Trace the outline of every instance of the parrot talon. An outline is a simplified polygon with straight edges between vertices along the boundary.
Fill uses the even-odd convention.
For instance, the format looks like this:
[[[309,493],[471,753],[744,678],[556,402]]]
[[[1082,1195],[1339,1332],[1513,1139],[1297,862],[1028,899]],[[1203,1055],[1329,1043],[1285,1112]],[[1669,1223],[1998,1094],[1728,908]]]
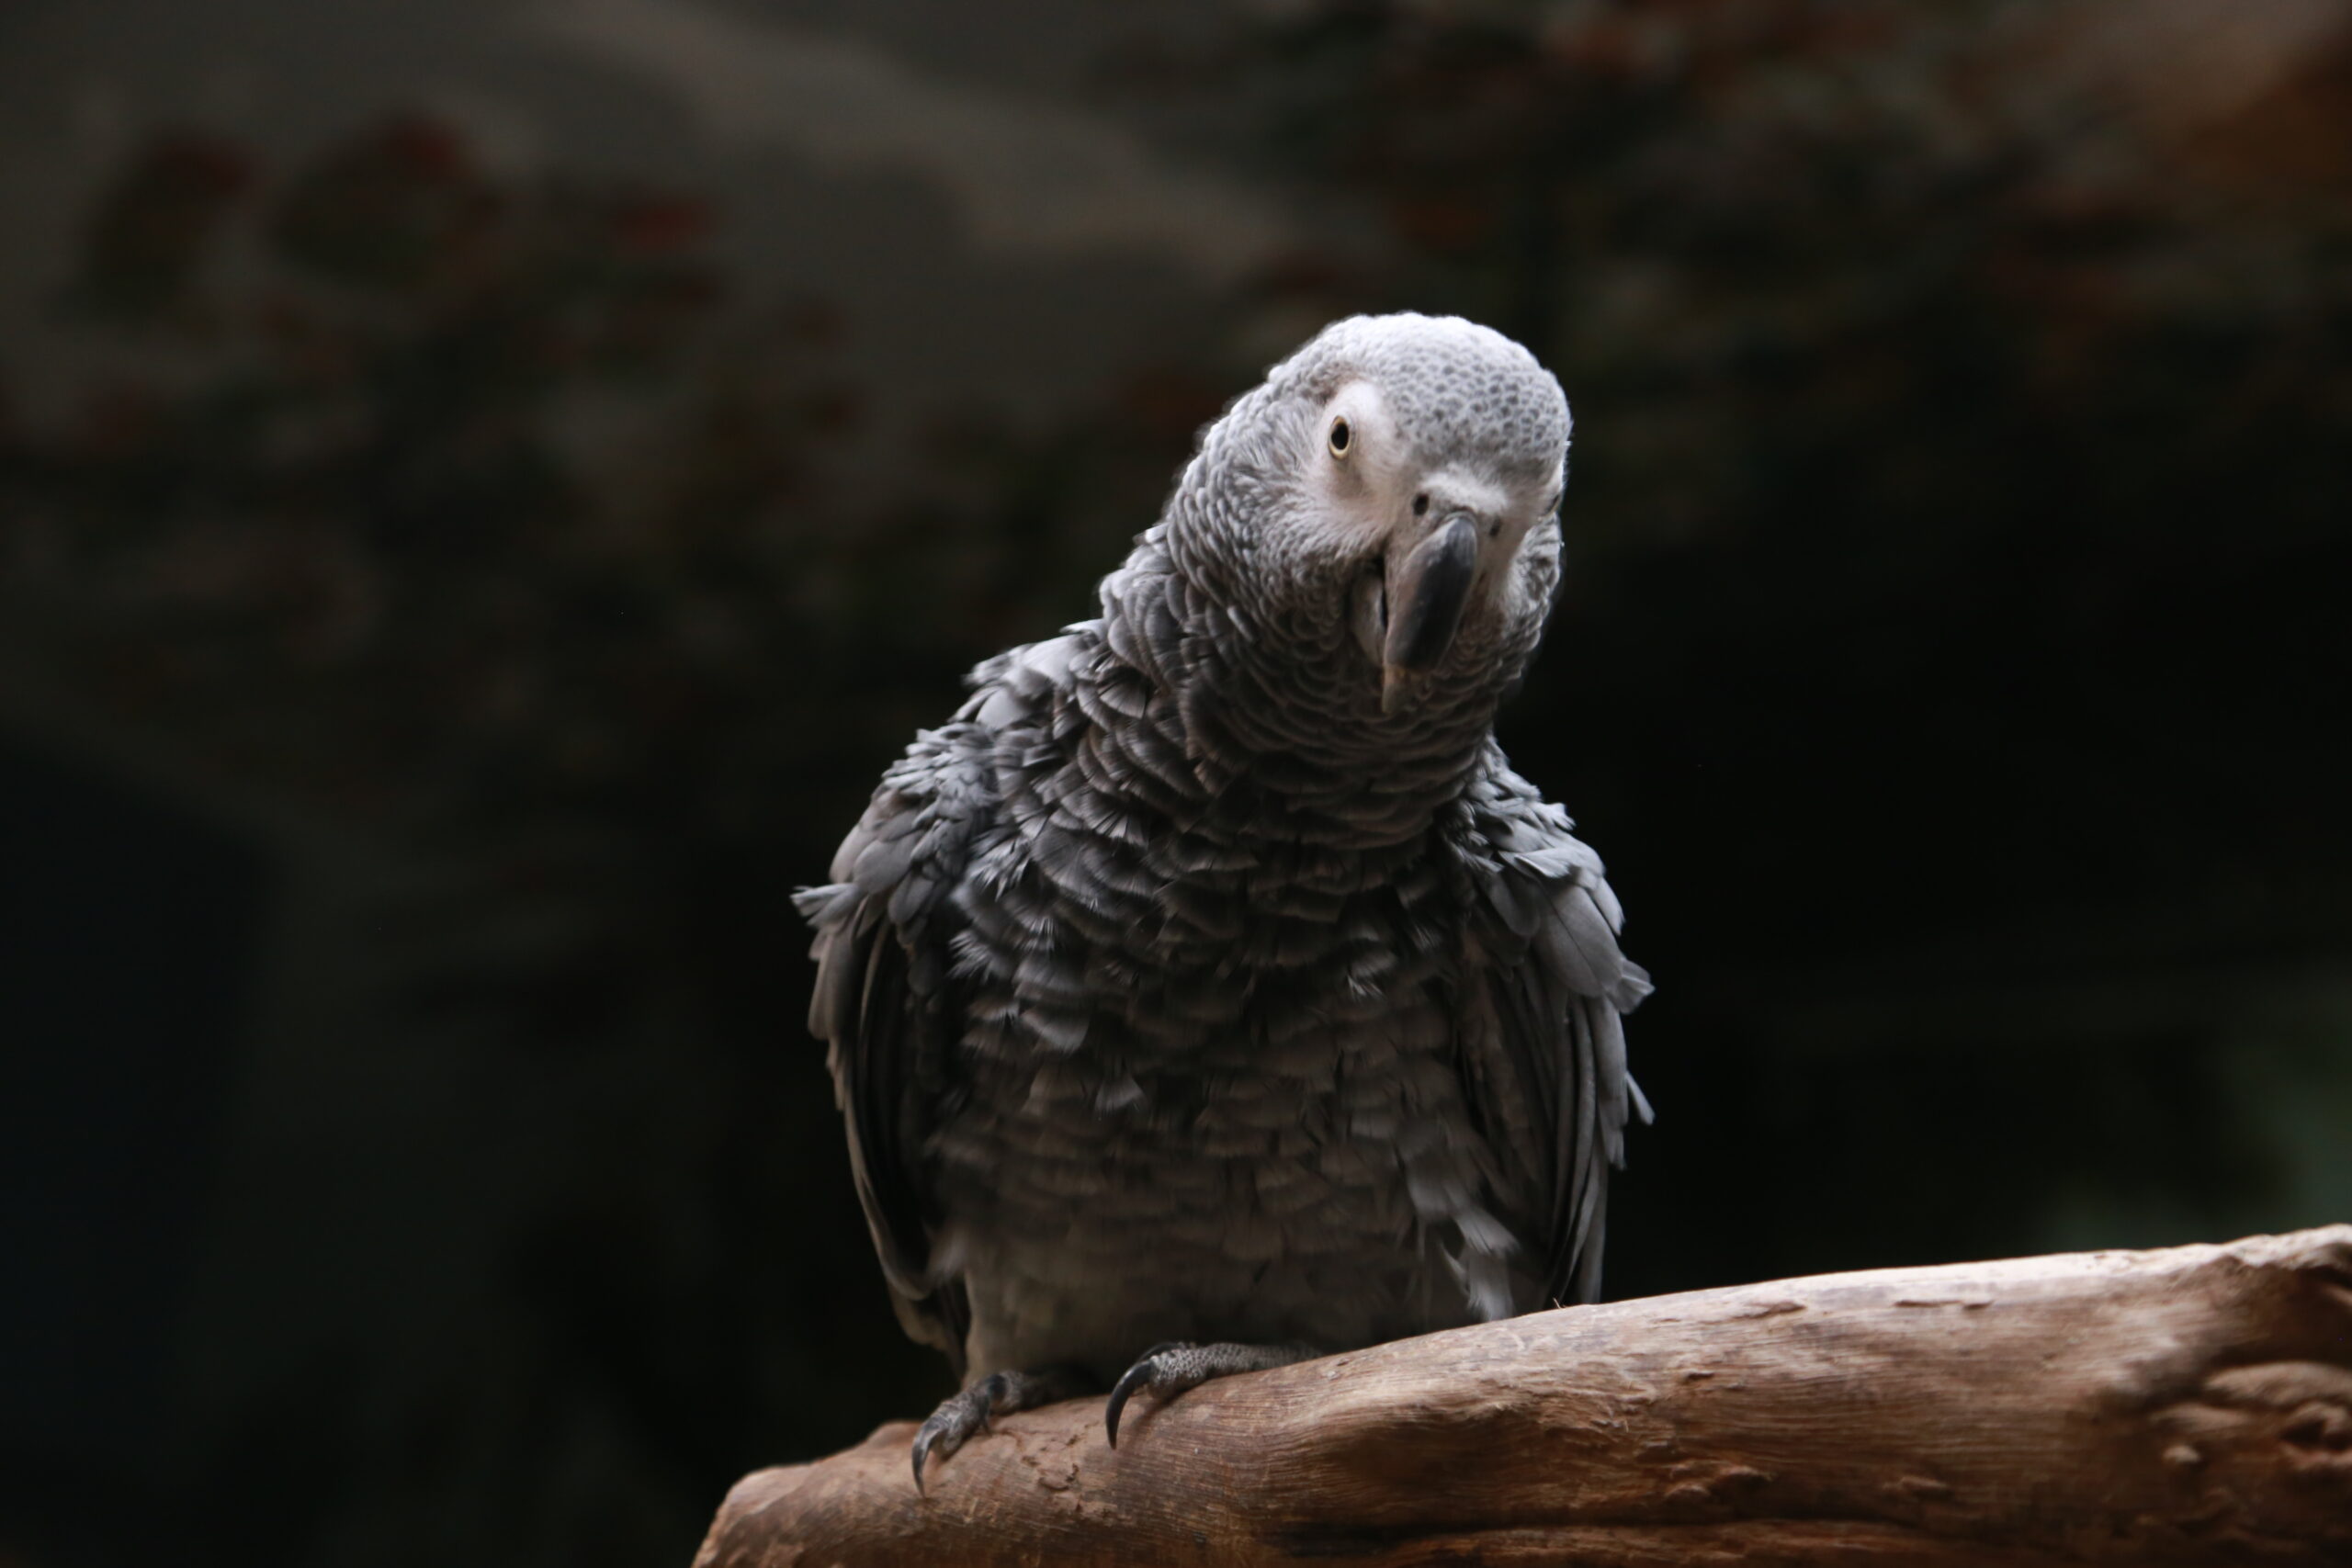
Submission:
[[[1192,1348],[1179,1342],[1163,1342],[1148,1349],[1118,1380],[1106,1401],[1105,1424],[1109,1446],[1115,1450],[1121,1413],[1133,1393],[1147,1383],[1153,1383],[1155,1398],[1169,1397],[1174,1391],[1162,1392],[1154,1382],[1159,1375],[1157,1360],[1164,1352]]]
[[[1303,1344],[1253,1345],[1226,1342],[1206,1344],[1170,1342],[1151,1348],[1117,1381],[1106,1403],[1105,1424],[1110,1445],[1115,1450],[1121,1414],[1130,1397],[1139,1390],[1148,1390],[1156,1402],[1164,1403],[1208,1381],[1238,1372],[1267,1370],[1314,1358],[1323,1353],[1319,1348]]]
[[[1084,1392],[1083,1376],[1063,1367],[1035,1371],[998,1371],[988,1374],[942,1403],[919,1429],[912,1445],[911,1464],[918,1493],[923,1494],[925,1468],[934,1455],[942,1463],[957,1451],[971,1436],[993,1431],[991,1416],[1032,1408]]]
[[[918,1494],[924,1492],[924,1470],[933,1451],[944,1463],[975,1433],[988,1430],[989,1411],[1001,1391],[1001,1374],[992,1374],[945,1400],[920,1427],[912,1446],[911,1463]]]

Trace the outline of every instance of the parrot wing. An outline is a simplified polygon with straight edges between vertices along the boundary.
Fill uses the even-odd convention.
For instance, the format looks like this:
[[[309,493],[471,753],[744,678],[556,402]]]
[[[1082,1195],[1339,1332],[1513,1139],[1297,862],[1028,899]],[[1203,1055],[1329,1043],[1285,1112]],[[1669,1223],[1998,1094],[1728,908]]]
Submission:
[[[823,1040],[845,1124],[855,1186],[899,1316],[911,1337],[944,1350],[961,1376],[969,1313],[961,1280],[935,1270],[931,1251],[941,1216],[925,1171],[925,1143],[940,1107],[950,1096],[965,1010],[951,971],[950,942],[959,919],[950,896],[963,876],[974,839],[992,815],[986,769],[959,746],[953,727],[924,734],[891,771],[834,857],[830,885],[801,890],[794,901],[817,931],[812,952],[819,968],[809,1017],[811,1032]]]
[[[1469,791],[1450,832],[1465,877],[1471,914],[1460,1016],[1460,1066],[1469,1102],[1519,1203],[1506,1204],[1536,1248],[1548,1304],[1595,1300],[1599,1292],[1609,1169],[1623,1163],[1623,1128],[1632,1114],[1648,1122],[1651,1111],[1628,1071],[1622,1020],[1651,989],[1646,973],[1624,956],[1616,939],[1623,917],[1596,853],[1570,833],[1571,820],[1490,752],[1491,764]]]

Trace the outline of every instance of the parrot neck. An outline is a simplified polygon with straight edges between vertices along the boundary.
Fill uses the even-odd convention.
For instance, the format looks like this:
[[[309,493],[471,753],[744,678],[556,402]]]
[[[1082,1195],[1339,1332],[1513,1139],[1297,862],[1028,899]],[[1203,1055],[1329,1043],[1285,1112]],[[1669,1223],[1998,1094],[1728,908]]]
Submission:
[[[1105,752],[1126,759],[1151,792],[1171,791],[1184,799],[1164,803],[1212,830],[1238,839],[1266,836],[1356,847],[1401,844],[1422,836],[1443,808],[1459,798],[1484,761],[1501,687],[1440,692],[1400,714],[1382,712],[1377,671],[1363,660],[1340,615],[1270,617],[1254,615],[1231,586],[1182,569],[1157,527],[1102,584],[1102,655],[1080,694]]]

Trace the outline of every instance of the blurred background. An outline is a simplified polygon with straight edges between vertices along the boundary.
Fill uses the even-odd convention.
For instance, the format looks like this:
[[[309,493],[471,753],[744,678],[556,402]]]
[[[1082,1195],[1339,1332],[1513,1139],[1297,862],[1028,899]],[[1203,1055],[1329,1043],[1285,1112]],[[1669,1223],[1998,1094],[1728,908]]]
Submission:
[[[1552,4],[1001,0],[126,0],[0,11],[0,1499],[6,1567],[680,1564],[738,1473],[837,1448],[945,1393],[944,1368],[895,1328],[851,1190],[820,1052],[805,1035],[806,941],[790,908],[913,728],[944,718],[971,662],[1080,617],[1218,406],[1330,317],[1396,307],[1465,313],[1520,337],[1559,373],[1579,416],[1564,604],[1503,741],[1607,857],[1658,991],[1634,1023],[1634,1066],[1660,1111],[1616,1191],[1609,1284],[1622,1297],[1830,1269],[2215,1238],[2352,1218],[2352,868],[2344,742],[2352,550],[2352,0],[1564,0]]]

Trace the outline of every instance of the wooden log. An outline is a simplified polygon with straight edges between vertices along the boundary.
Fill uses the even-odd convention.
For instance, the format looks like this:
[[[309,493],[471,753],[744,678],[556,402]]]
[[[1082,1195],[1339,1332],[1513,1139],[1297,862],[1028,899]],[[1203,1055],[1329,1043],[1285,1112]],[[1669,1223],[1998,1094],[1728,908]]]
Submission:
[[[1116,1451],[1106,1447],[1099,1397],[1006,1417],[933,1471],[924,1497],[909,1474],[910,1423],[886,1425],[860,1447],[813,1463],[757,1472],[732,1489],[697,1559],[697,1568],[893,1564],[1261,1564],[1337,1559],[1367,1563],[1789,1564],[2352,1563],[2352,1224],[2231,1244],[1846,1274],[1553,1311],[1212,1382],[1163,1405],[1130,1404]]]

